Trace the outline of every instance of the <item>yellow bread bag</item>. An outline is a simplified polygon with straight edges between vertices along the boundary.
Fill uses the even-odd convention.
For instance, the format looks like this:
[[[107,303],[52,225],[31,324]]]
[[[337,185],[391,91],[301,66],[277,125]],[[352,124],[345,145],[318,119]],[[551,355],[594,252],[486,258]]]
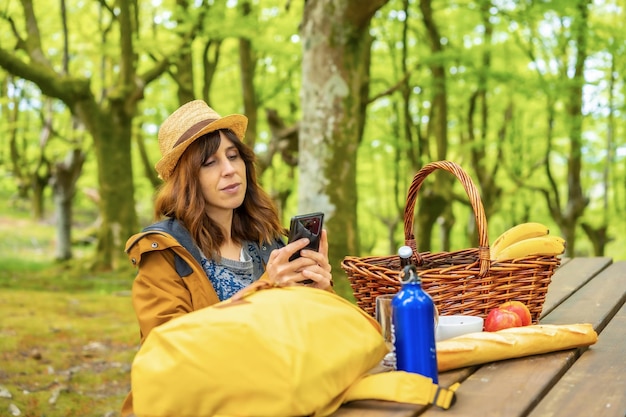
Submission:
[[[549,325],[534,325],[504,329],[496,332],[482,332],[472,333],[437,342],[437,352],[438,368],[440,372],[453,369],[507,359],[545,353],[591,345],[596,343],[598,337],[591,324]]]
[[[387,351],[378,323],[361,309],[332,292],[300,286],[276,287],[267,283],[259,283],[256,287],[216,305],[181,316],[152,330],[132,362],[131,379],[136,417],[283,416],[323,416],[331,414],[344,402],[360,399],[380,399],[419,404],[434,404],[447,409],[454,401],[454,389],[441,388],[424,376],[402,372],[368,374],[382,359]]]

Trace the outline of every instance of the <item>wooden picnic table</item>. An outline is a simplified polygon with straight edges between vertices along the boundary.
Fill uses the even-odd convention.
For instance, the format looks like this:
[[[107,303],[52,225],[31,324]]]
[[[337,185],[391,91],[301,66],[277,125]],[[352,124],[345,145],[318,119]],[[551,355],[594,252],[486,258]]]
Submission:
[[[591,323],[599,336],[598,342],[592,346],[502,361],[439,373],[439,384],[446,387],[461,381],[455,404],[448,411],[433,407],[372,400],[352,402],[344,405],[334,413],[334,417],[359,417],[465,416],[498,417],[591,416],[626,417],[626,266],[626,261],[613,262],[605,257],[566,259],[555,273],[549,286],[540,320],[541,324],[558,324]]]

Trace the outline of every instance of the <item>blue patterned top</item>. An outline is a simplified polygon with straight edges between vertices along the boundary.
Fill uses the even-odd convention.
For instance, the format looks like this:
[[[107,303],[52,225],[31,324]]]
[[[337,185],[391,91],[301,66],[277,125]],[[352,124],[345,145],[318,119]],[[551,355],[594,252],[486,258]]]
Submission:
[[[264,269],[262,266],[263,262],[260,255],[252,243],[244,242],[240,261],[222,258],[218,262],[214,259],[209,259],[202,253],[202,266],[207,276],[221,301],[225,300],[233,296],[237,292],[260,278]]]

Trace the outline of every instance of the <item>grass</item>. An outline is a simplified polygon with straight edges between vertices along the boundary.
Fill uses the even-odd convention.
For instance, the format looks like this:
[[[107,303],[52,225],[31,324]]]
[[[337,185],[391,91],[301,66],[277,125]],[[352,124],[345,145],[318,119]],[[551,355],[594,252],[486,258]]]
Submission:
[[[0,398],[0,416],[9,409],[11,403],[25,416],[108,416],[118,415],[120,405],[130,386],[130,365],[137,348],[137,330],[129,297],[99,294],[70,294],[55,292],[5,289],[0,292],[0,303],[9,314],[4,316],[0,333],[0,378],[3,388],[10,393],[11,398]]]
[[[130,298],[130,288],[134,274],[131,270],[115,273],[97,274],[90,272],[78,262],[59,264],[54,261],[54,226],[48,222],[35,222],[29,219],[28,214],[7,206],[1,207],[0,224],[0,303],[3,312],[0,321],[0,416],[18,415],[28,417],[109,417],[119,415],[121,404],[130,387],[130,367],[138,346],[138,329]],[[75,251],[79,257],[90,248],[77,247]]]

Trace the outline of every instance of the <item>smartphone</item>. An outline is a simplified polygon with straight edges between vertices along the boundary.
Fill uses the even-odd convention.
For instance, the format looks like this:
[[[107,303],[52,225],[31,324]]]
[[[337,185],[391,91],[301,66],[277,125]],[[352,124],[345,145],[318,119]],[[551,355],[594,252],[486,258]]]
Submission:
[[[288,241],[290,243],[304,237],[308,238],[311,242],[304,248],[319,251],[320,240],[323,225],[324,213],[320,212],[294,216],[291,219]],[[290,257],[290,261],[291,261],[300,257],[300,253],[298,252]]]

